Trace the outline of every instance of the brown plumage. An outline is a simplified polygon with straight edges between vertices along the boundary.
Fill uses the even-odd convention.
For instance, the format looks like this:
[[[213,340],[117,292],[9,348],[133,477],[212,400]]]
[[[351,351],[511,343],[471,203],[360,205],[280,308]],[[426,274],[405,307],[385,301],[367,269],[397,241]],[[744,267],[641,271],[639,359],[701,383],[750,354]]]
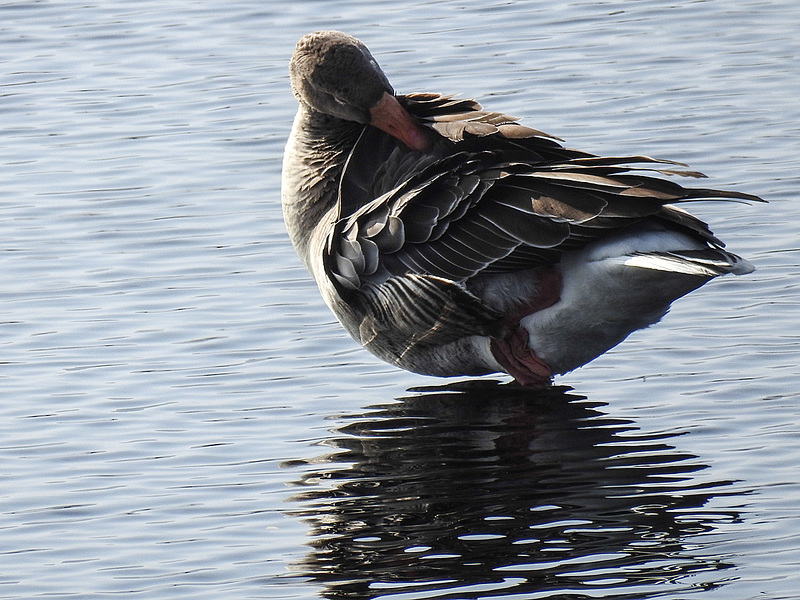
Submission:
[[[355,38],[336,32],[320,32],[301,39],[292,61],[292,84],[301,105],[284,162],[283,204],[287,226],[299,253],[319,283],[323,296],[348,331],[363,345],[383,359],[413,371],[441,375],[475,374],[504,370],[528,385],[548,382],[550,374],[574,369],[616,344],[634,330],[659,320],[672,301],[720,274],[750,272],[750,264],[725,250],[706,224],[673,204],[700,199],[760,200],[748,194],[682,186],[664,176],[703,177],[680,164],[642,156],[602,157],[563,147],[557,138],[519,124],[513,117],[485,110],[475,101],[429,93],[396,96],[368,50]]]

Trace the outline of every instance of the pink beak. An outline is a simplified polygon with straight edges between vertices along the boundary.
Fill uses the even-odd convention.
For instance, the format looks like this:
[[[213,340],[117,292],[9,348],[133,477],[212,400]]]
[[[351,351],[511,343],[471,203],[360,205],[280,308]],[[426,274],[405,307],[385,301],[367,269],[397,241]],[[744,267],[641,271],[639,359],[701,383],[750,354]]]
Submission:
[[[412,150],[423,152],[430,148],[431,142],[428,132],[406,111],[395,97],[387,92],[375,106],[370,109],[371,124],[401,141]]]

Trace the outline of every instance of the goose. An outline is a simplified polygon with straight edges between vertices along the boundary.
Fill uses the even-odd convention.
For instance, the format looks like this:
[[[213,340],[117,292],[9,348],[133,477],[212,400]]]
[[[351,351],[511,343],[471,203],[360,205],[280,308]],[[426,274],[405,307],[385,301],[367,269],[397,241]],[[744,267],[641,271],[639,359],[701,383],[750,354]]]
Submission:
[[[386,362],[419,374],[446,377],[507,373],[523,386],[547,387],[555,376],[577,369],[617,345],[633,332],[658,322],[676,300],[720,275],[751,273],[753,265],[725,249],[706,224],[675,204],[695,200],[761,201],[760,197],[738,192],[681,187],[670,176],[704,177],[681,163],[642,156],[604,157],[565,147],[560,139],[521,124],[514,117],[486,110],[476,101],[432,92],[398,95],[364,43],[340,31],[319,31],[300,38],[290,62],[291,86],[299,106],[283,157],[281,197],[284,220],[291,241],[338,321],[358,343]]]

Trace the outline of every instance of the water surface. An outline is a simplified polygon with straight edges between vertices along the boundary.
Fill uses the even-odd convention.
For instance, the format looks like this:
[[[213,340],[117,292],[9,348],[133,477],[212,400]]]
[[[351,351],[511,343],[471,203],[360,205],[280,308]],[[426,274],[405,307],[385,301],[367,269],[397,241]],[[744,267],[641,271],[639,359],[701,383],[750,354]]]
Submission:
[[[88,4],[23,2],[0,4],[0,232],[0,597],[271,598],[351,597],[356,598],[795,598],[800,560],[800,401],[798,174],[800,106],[797,102],[800,8],[788,0],[540,3],[447,0],[393,4],[358,2],[149,2]],[[341,28],[368,43],[399,91],[458,92],[597,154],[641,153],[683,161],[709,175],[708,185],[763,195],[770,205],[698,204],[692,210],[759,269],[750,276],[716,281],[677,303],[661,324],[640,333],[587,367],[559,379],[551,392],[530,395],[489,381],[431,390],[444,382],[394,370],[358,348],[332,319],[284,234],[279,206],[280,160],[295,108],[286,67],[297,38],[320,28]]]

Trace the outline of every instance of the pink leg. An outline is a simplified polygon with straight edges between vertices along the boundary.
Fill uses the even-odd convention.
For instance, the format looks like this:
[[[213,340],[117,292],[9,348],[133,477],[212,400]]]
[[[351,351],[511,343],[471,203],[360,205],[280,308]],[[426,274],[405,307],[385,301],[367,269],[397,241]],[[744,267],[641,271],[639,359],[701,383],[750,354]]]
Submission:
[[[511,332],[505,337],[501,339],[496,338],[491,340],[491,349],[495,358],[501,366],[523,386],[537,387],[541,388],[548,385],[552,377],[552,372],[549,366],[540,359],[528,345],[528,332],[519,324],[519,320],[525,316],[548,307],[559,300],[561,288],[561,279],[558,272],[549,269],[541,271],[539,275],[539,291],[537,295],[531,302],[509,318]]]

